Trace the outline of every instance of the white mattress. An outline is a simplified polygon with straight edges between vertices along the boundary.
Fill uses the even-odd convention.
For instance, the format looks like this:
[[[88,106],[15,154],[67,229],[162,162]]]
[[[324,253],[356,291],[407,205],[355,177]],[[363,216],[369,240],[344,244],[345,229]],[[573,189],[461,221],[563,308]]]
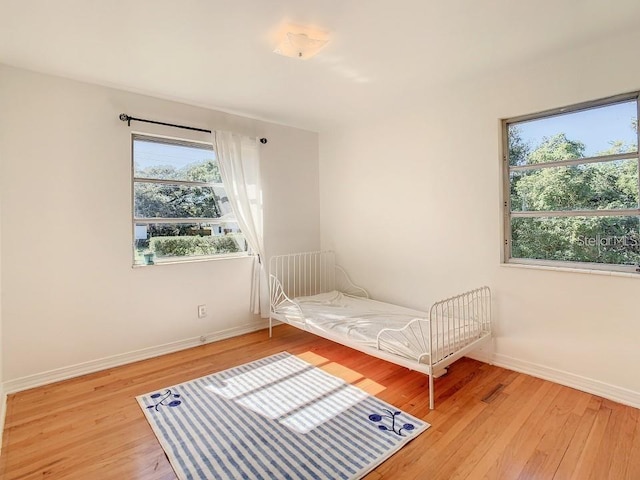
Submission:
[[[382,328],[402,328],[415,318],[426,318],[426,313],[364,298],[349,296],[337,291],[306,297],[299,297],[294,299],[302,309],[306,321],[309,325],[365,343],[370,343],[375,346],[378,333]],[[301,321],[298,310],[292,304],[279,309],[277,313],[284,314],[296,323]]]
[[[430,354],[428,341],[429,323],[427,313],[369,299],[350,296],[337,291],[332,291],[327,293],[306,297],[299,297],[294,300],[302,311],[302,318],[298,306],[288,303],[278,308],[275,313],[289,323],[322,336],[324,333],[366,346],[377,348],[417,361],[426,361],[424,356]],[[459,346],[463,339],[465,344],[472,338],[477,338],[476,332],[470,332],[469,322],[465,322],[456,332],[441,328],[437,333],[438,349],[445,349],[444,355],[452,352],[454,346]],[[383,329],[405,329],[401,332],[387,331],[380,334]]]

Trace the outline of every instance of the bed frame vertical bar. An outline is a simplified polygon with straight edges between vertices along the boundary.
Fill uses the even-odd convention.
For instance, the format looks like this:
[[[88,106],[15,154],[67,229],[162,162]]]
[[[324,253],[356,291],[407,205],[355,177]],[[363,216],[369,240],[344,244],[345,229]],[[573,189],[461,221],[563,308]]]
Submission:
[[[320,291],[323,292],[325,291],[323,287],[323,285],[326,289],[326,255],[325,253],[321,253],[320,264],[320,268],[321,272],[320,277]]]
[[[432,411],[435,407],[434,383],[433,372],[433,367],[431,364],[429,367],[429,372],[428,376],[429,380],[429,407]]]
[[[451,336],[453,328],[455,328],[456,308],[460,309],[459,308],[459,298],[457,302],[453,303],[452,310],[453,308],[453,315],[447,315],[447,336],[448,338],[446,342],[447,345],[451,346]],[[442,352],[438,359],[446,355],[445,344],[444,332],[443,330]]]
[[[469,338],[470,333],[469,328],[470,328],[471,312],[471,306],[470,302],[473,302],[474,292],[470,293],[472,294],[466,296],[463,304],[465,311],[464,319],[461,330],[458,334],[459,338],[462,334],[461,343]]]

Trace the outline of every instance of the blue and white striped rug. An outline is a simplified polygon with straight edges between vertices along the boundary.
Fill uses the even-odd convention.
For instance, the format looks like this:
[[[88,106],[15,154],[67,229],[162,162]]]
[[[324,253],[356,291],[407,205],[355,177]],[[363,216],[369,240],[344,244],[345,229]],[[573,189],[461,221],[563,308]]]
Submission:
[[[234,368],[137,397],[139,403],[179,479],[356,479],[362,477],[428,428],[429,424],[415,418],[294,356],[285,352]]]

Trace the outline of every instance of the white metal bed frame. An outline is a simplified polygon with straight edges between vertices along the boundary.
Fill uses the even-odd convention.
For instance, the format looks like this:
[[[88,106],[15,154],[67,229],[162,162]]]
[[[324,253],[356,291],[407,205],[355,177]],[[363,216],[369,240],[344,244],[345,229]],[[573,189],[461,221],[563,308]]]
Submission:
[[[352,282],[345,271],[335,263],[335,254],[330,251],[317,251],[275,256],[270,259],[269,270],[270,298],[269,337],[272,335],[273,320],[277,320],[311,332],[322,337],[368,354],[428,375],[429,379],[429,397],[430,409],[434,409],[434,375],[442,374],[448,366],[471,351],[485,344],[491,346],[491,291],[485,286],[444,299],[434,303],[425,317],[413,319],[402,329],[381,329],[377,339],[377,348],[355,343],[344,336],[313,330],[308,325],[301,306],[295,299],[299,297],[310,296],[337,290],[345,294],[356,297],[369,298],[367,291]],[[422,351],[418,361],[380,349],[389,340],[408,342]],[[284,306],[291,307],[298,312],[301,323],[293,323],[277,310]]]

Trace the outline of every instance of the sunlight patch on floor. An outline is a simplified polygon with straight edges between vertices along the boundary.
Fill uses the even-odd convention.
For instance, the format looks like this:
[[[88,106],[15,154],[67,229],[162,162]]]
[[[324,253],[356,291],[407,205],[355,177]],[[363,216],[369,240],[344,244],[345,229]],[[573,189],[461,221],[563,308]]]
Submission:
[[[332,362],[327,364],[320,367],[321,369],[330,374],[340,378],[349,383],[353,383],[359,380],[364,378],[364,376],[358,372],[350,369],[336,362]]]
[[[315,353],[310,351],[302,353],[295,356],[310,364],[317,366],[325,364],[330,362],[330,360]]]
[[[359,388],[371,395],[376,395],[387,389],[386,387],[368,378],[364,378],[353,385]]]
[[[311,351],[308,351],[295,356],[321,369],[330,374],[340,378],[372,395],[376,395],[386,390],[385,386],[378,383],[358,372],[326,358]]]
[[[365,377],[360,373],[312,352],[308,351],[301,354],[274,362],[228,378],[220,385],[210,385],[206,387],[209,391],[233,400],[238,404],[261,415],[275,420],[295,431],[304,434],[321,425],[365,399],[367,394],[374,395],[383,391],[387,388]]]

